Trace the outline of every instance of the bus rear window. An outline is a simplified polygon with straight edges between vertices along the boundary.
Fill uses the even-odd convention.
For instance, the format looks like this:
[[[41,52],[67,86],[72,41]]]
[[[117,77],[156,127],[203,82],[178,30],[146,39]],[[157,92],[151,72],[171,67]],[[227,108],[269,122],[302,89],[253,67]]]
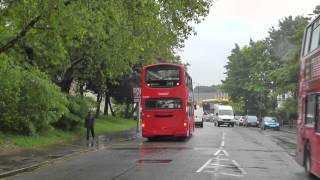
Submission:
[[[146,73],[145,81],[148,85],[149,87],[158,88],[164,88],[173,87],[177,85],[177,84],[180,80],[180,71],[178,67],[170,66],[155,66],[157,67],[153,67],[147,68]]]
[[[147,99],[145,103],[146,109],[150,110],[161,109],[182,109],[182,100],[180,99],[167,98],[165,99]]]

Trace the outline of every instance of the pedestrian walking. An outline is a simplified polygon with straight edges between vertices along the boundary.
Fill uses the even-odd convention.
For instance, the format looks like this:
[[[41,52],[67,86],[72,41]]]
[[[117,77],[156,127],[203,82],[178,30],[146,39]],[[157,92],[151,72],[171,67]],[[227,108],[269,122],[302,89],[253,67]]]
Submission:
[[[90,111],[89,111],[87,116],[85,120],[85,126],[87,129],[87,140],[89,140],[90,135],[90,131],[93,139],[95,137],[94,128],[95,119],[93,113]]]

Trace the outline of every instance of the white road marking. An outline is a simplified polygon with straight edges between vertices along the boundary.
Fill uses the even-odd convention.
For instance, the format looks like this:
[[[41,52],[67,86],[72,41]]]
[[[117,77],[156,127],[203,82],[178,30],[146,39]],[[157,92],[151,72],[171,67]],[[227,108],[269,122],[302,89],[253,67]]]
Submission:
[[[225,145],[225,140],[224,142],[225,138],[225,132],[222,133],[222,138],[220,146],[220,148],[223,148]]]
[[[237,177],[243,177],[243,175],[234,174],[226,173],[221,172],[223,173],[218,173],[216,174],[221,175],[232,176]]]
[[[216,166],[225,167],[230,167],[230,168],[234,166],[227,165],[217,164],[212,164],[212,163],[208,165],[207,168],[215,168]]]
[[[213,159],[213,160],[226,161],[230,161],[230,159],[220,158],[216,158],[218,159]]]
[[[214,156],[216,156],[223,150],[221,149],[217,149],[219,150],[215,152]]]
[[[224,156],[227,156],[228,158],[229,154],[226,150],[221,151],[226,155]]]
[[[221,145],[219,146],[224,147],[225,143],[222,139],[221,144]]]
[[[212,159],[209,159],[205,164],[196,171],[198,173],[202,171],[207,165],[211,163]]]
[[[242,172],[242,174],[246,175],[248,173],[234,160],[232,160],[233,164]]]
[[[248,173],[234,160],[231,160],[227,158],[221,158],[219,157],[224,156],[229,157],[229,153],[225,150],[224,151],[225,142],[225,138],[226,134],[224,131],[222,134],[220,147],[219,148],[214,154],[215,158],[211,158],[201,167],[197,170],[197,173],[203,172],[210,173],[216,176],[217,175],[221,175],[237,177],[242,177]],[[235,174],[223,172],[224,169],[222,168],[233,168],[235,167],[241,171],[241,174],[239,171],[239,174]],[[229,165],[221,164],[220,161],[230,161],[234,164]],[[204,171],[202,170],[207,169]]]

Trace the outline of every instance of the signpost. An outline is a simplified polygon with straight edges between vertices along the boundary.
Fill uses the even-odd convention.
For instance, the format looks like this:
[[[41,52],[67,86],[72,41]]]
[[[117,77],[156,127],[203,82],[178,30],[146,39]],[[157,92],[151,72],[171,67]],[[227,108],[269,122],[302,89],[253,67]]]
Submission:
[[[140,132],[140,128],[141,116],[140,118],[141,112],[140,113],[141,106],[140,108],[141,104],[141,88],[139,87],[134,87],[133,90],[133,95],[134,101],[136,104],[137,121],[137,125],[136,130],[137,133]]]

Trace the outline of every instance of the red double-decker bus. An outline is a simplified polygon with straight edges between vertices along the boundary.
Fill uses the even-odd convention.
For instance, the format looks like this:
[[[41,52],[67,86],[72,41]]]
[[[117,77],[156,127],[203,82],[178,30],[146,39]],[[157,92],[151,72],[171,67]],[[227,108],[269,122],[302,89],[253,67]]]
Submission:
[[[151,138],[159,136],[164,136],[187,137],[191,136],[194,130],[194,112],[193,91],[192,80],[182,65],[161,63],[163,64],[156,64],[143,67],[142,74],[141,104],[142,106],[142,137]]]
[[[300,68],[299,92],[298,101],[298,117],[297,121],[298,133],[297,145],[296,154],[296,159],[298,163],[304,166],[307,173],[309,174],[313,174],[319,177],[320,175],[320,15],[308,25],[305,30],[304,37],[303,45],[301,53]]]

